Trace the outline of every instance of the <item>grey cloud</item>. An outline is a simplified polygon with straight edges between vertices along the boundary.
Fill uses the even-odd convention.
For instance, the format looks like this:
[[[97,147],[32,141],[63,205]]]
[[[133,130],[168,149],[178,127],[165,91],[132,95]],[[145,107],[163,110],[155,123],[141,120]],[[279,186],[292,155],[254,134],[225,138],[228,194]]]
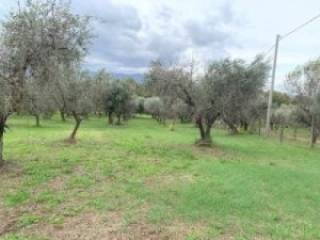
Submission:
[[[228,43],[230,43],[230,38],[229,34],[224,32],[216,28],[218,27],[208,22],[203,22],[205,23],[194,21],[189,21],[185,26],[190,38],[195,46],[202,47],[207,47],[210,45],[223,46]]]
[[[174,35],[170,33],[163,34],[153,33],[154,34],[150,34],[150,41],[148,45],[148,49],[152,52],[153,52],[154,58],[159,58],[163,60],[169,61],[173,61],[178,59],[179,57],[188,46],[187,42],[180,36]]]
[[[142,28],[142,22],[136,9],[132,7],[121,5],[114,5],[111,1],[107,0],[102,2],[83,2],[75,7],[80,13],[93,16],[95,17],[95,21],[93,25],[96,36],[91,47],[91,56],[87,59],[105,59],[105,61],[100,61],[100,65],[106,63],[105,67],[110,68],[114,67],[118,68],[126,66],[129,68],[134,67],[139,68],[145,66],[149,61],[148,54],[146,54],[142,51],[139,51],[139,47],[143,49],[141,40],[138,35]],[[117,71],[117,69],[108,69],[112,71]],[[92,63],[88,63],[87,65],[92,65]]]
[[[79,12],[83,14],[95,16],[97,19],[94,24],[94,31],[97,35],[91,48],[91,54],[88,58],[87,66],[94,68],[104,66],[111,71],[117,72],[121,71],[128,72],[140,72],[148,66],[151,61],[157,58],[163,59],[169,61],[176,61],[183,56],[187,50],[192,49],[209,58],[225,54],[225,47],[232,44],[232,40],[227,32],[223,32],[223,25],[230,24],[234,18],[232,10],[228,4],[224,5],[220,11],[220,15],[207,15],[203,20],[191,19],[185,21],[179,18],[175,10],[165,6],[156,9],[151,22],[150,19],[142,19],[138,11],[134,7],[121,5],[116,4],[110,0],[97,0],[95,1],[83,1],[74,7]],[[99,59],[99,61],[94,61],[94,59]]]
[[[188,21],[185,25],[186,30],[194,45],[198,47],[204,48],[213,47],[219,47],[223,48],[234,44],[234,42],[229,32],[225,30],[224,26],[233,24],[237,21],[234,13],[232,7],[228,1],[219,9],[219,15],[213,15],[209,13],[204,20],[192,20]]]

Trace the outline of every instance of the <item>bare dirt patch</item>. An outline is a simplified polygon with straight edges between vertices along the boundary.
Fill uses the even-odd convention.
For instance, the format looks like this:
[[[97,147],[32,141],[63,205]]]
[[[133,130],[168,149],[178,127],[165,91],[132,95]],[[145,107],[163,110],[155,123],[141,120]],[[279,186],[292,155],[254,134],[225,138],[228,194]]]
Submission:
[[[51,180],[47,183],[45,185],[46,188],[51,190],[54,191],[59,191],[64,190],[66,181],[67,181],[67,177],[63,176],[60,176],[56,177]]]
[[[222,149],[217,146],[214,145],[214,144],[210,147],[206,147],[192,146],[192,150],[195,155],[207,155],[215,157],[219,157],[223,155],[224,153]]]
[[[34,236],[46,238],[53,240],[133,240],[140,240],[144,239],[151,240],[182,240],[197,228],[196,227],[180,223],[174,223],[169,226],[157,226],[144,223],[126,224],[121,213],[116,212],[112,212],[105,215],[99,215],[95,213],[88,213],[72,218],[66,219],[64,223],[60,225],[41,224],[28,229],[23,230],[21,233],[27,236]]]
[[[0,211],[0,237],[15,230],[17,225],[18,219],[13,217],[8,217],[8,213],[3,212],[5,211]]]
[[[12,161],[5,161],[3,166],[0,169],[0,175],[1,175],[3,179],[3,177],[12,178],[18,178],[22,176],[23,174],[23,170],[16,162]]]

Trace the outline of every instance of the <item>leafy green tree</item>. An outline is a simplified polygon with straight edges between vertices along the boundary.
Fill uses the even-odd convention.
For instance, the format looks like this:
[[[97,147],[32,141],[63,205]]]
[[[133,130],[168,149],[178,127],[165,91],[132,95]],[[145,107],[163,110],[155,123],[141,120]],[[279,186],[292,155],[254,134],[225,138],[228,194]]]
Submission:
[[[105,92],[106,92],[110,82],[112,81],[112,76],[105,69],[101,69],[94,75],[92,80],[93,82],[92,86],[94,107],[94,111],[96,115],[101,116],[103,112],[104,114],[105,109],[104,108]]]
[[[0,129],[1,143],[2,150],[3,142],[4,127],[9,116],[15,112],[21,112],[23,104],[26,78],[32,76],[40,86],[56,81],[59,68],[60,65],[70,66],[81,61],[87,52],[87,46],[91,37],[89,25],[90,18],[80,16],[72,13],[68,2],[53,0],[48,0],[44,1],[25,1],[17,10],[13,11],[5,21],[1,23],[0,52],[0,76],[2,88],[1,89]],[[1,160],[3,159],[1,149]]]
[[[134,109],[132,98],[132,94],[128,85],[125,81],[119,80],[114,80],[108,87],[105,93],[104,101],[105,111],[108,117],[109,123],[110,124],[114,124],[114,122],[113,117],[116,116],[117,120],[116,124],[119,125],[121,124],[121,120],[127,120],[130,116],[132,113]]]
[[[265,84],[269,70],[269,66],[261,57],[257,57],[254,61],[248,64],[244,61],[240,59],[234,60],[227,59],[220,61],[213,62],[209,67],[206,77],[212,81],[212,94],[214,97],[216,104],[216,109],[220,112],[222,120],[226,123],[232,133],[234,134],[238,133],[238,129],[242,124],[246,129],[249,123],[247,113],[248,106],[254,107],[252,103],[256,102]]]

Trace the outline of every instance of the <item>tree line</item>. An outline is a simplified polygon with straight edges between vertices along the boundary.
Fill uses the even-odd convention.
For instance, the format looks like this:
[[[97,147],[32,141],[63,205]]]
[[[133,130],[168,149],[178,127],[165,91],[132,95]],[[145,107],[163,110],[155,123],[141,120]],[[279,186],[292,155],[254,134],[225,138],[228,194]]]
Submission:
[[[238,134],[240,130],[261,133],[267,109],[267,95],[265,89],[270,70],[269,62],[262,56],[257,56],[252,62],[228,58],[214,61],[210,63],[203,74],[198,74],[194,60],[187,65],[156,60],[152,62],[143,82],[138,82],[131,79],[117,79],[105,70],[91,72],[83,69],[82,64],[87,55],[93,36],[91,17],[81,16],[72,13],[70,3],[54,0],[29,0],[12,12],[1,25],[0,50],[0,165],[3,165],[3,140],[9,117],[14,114],[29,114],[34,116],[36,126],[41,126],[41,118],[50,118],[59,111],[62,121],[69,117],[74,119],[74,128],[67,141],[74,144],[78,130],[83,120],[94,114],[101,117],[106,116],[109,124],[119,124],[130,119],[136,112],[149,114],[162,125],[170,119],[170,129],[174,130],[176,122],[188,123],[193,122],[199,131],[198,145],[211,145],[213,126],[218,123],[227,127],[231,134]],[[320,60],[316,60],[299,67],[287,76],[288,93],[275,93],[271,128],[280,129],[280,140],[282,141],[285,128],[289,126],[294,128],[307,127],[311,128],[311,145],[314,146],[320,134]]]

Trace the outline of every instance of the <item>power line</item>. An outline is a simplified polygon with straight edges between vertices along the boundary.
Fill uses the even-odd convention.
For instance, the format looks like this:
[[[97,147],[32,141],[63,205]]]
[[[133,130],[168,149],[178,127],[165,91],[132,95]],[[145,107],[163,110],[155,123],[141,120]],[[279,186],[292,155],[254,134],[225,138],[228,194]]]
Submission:
[[[291,31],[287,33],[282,36],[281,35],[281,40],[282,40],[288,37],[294,33],[305,27],[315,21],[320,18],[320,14],[317,15],[310,19],[306,22],[298,26]]]
[[[269,98],[267,115],[266,124],[266,129],[268,133],[270,132],[271,112],[272,105],[273,101],[273,93],[276,75],[277,62],[279,43],[280,41],[285,39],[287,38],[296,32],[300,30],[308,25],[313,22],[320,18],[320,14],[317,15],[310,19],[306,22],[298,26],[291,31],[283,35],[284,36],[277,35],[275,44],[268,52],[274,49],[275,49],[273,66],[272,75],[272,79],[271,86],[269,94]]]
[[[285,39],[294,33],[298,31],[315,21],[320,18],[320,14],[317,15],[310,19],[306,22],[298,26],[289,32],[283,35],[281,35],[280,40],[281,41]],[[269,53],[270,53],[275,49],[276,45],[274,43],[272,46],[265,51],[263,52],[263,56],[265,57],[269,55]]]
[[[266,51],[265,51],[263,55],[264,55],[264,57],[268,56],[274,49],[276,45],[275,44],[273,45]]]

